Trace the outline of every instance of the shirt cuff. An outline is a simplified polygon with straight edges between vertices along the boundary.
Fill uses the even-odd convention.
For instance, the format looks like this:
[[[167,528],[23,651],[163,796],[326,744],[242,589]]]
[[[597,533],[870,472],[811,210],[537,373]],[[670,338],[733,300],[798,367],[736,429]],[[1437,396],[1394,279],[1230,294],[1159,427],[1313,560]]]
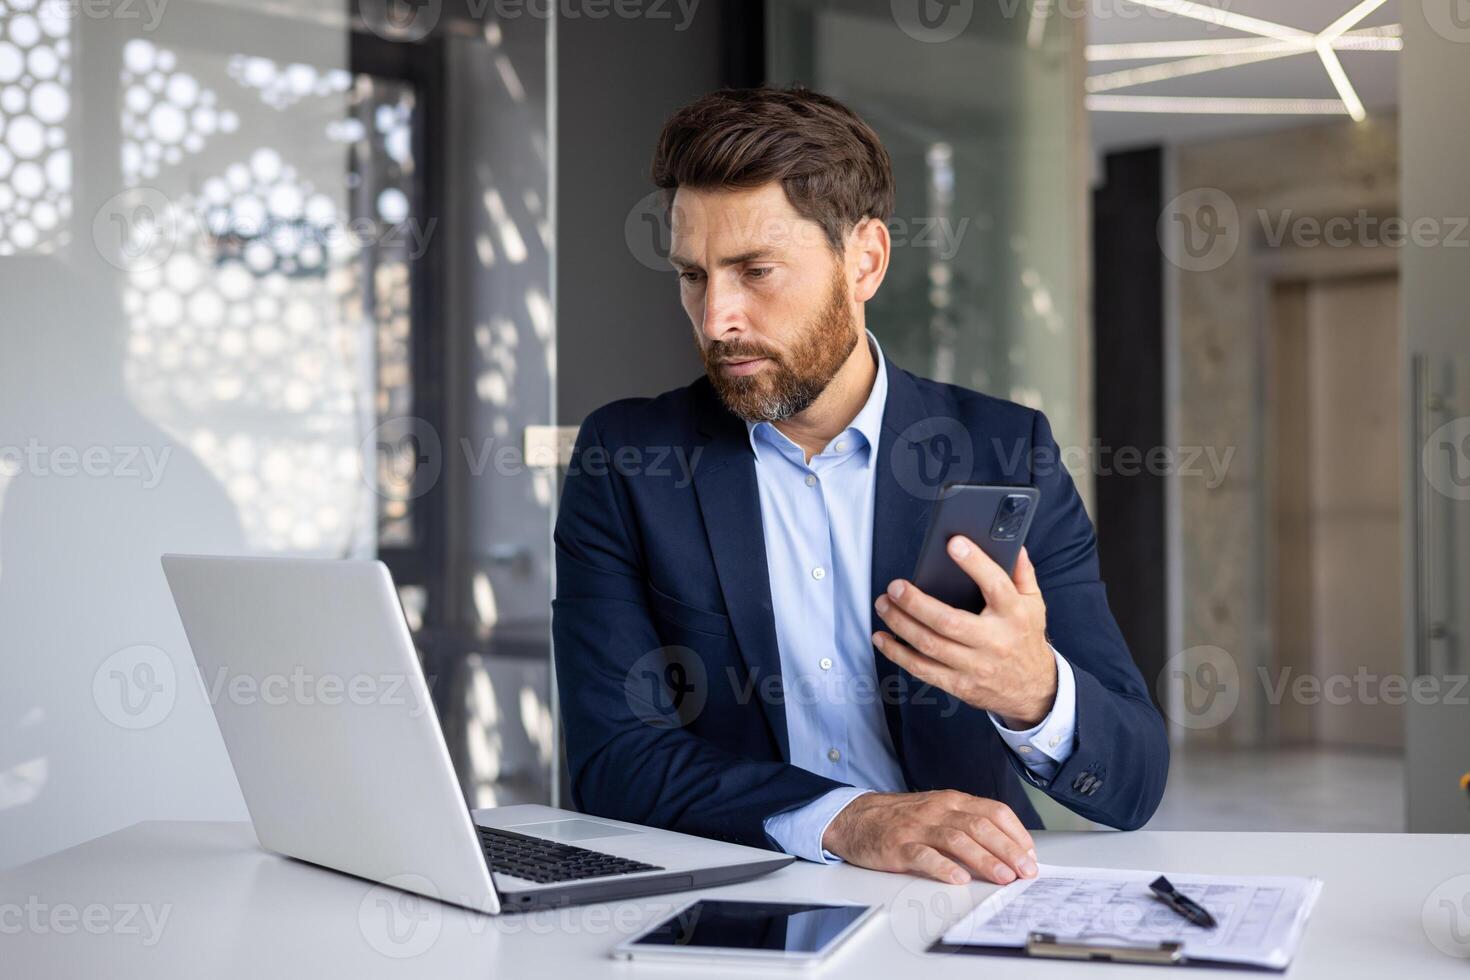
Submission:
[[[814,862],[826,864],[841,862],[841,858],[823,849],[822,842],[825,831],[837,814],[854,799],[873,790],[850,787],[844,787],[832,790],[804,806],[766,818],[762,828],[777,844],[783,852]]]
[[[1033,774],[1047,780],[1052,779],[1075,750],[1076,722],[1076,686],[1073,671],[1068,662],[1052,647],[1057,673],[1057,691],[1051,711],[1038,725],[1022,731],[1008,728],[999,716],[993,713],[987,713],[1003,740]]]

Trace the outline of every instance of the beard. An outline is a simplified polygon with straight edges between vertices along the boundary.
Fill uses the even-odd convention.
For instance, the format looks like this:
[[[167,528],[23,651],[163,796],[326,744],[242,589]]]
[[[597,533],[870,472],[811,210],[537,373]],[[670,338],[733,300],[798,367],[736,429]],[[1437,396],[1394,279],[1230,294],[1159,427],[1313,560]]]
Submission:
[[[824,392],[859,340],[847,298],[845,279],[840,268],[834,276],[825,305],[802,330],[785,355],[758,344],[714,341],[700,350],[708,377],[722,402],[732,413],[749,422],[781,422],[805,410]],[[771,364],[754,375],[730,376],[720,369],[721,363],[767,357]]]

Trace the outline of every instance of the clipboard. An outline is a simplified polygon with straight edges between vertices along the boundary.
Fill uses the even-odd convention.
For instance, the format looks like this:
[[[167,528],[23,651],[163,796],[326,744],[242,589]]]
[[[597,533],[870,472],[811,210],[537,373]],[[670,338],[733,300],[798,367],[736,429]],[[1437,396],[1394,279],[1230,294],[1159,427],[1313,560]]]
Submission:
[[[1086,943],[1073,940],[1061,941],[1052,933],[1032,932],[1028,937],[1025,947],[945,944],[942,939],[930,944],[926,953],[1054,959],[1081,962],[1106,962],[1135,965],[1171,966],[1273,973],[1285,972],[1286,967],[1276,968],[1258,965],[1187,957],[1183,951],[1183,944],[1178,942],[1162,942],[1156,945],[1122,945],[1114,943]]]
[[[928,948],[928,952],[1147,965],[1216,968],[1278,973],[1289,969],[1322,886],[1320,879],[1302,877],[1189,875],[1178,878],[1181,888],[1206,907],[1217,921],[1213,927],[1191,922],[1163,902],[1148,883],[1158,872],[1092,868],[1070,868],[1042,865],[1038,878],[1015,882],[992,894],[948,927]]]

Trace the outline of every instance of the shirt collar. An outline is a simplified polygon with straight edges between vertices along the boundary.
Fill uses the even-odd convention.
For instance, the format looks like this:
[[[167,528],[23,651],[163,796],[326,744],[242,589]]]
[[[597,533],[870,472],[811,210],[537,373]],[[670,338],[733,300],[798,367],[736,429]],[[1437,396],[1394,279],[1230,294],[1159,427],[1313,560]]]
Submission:
[[[878,445],[888,389],[886,365],[881,347],[871,331],[865,331],[868,342],[876,364],[876,376],[868,397],[862,408],[844,431],[855,430],[863,436],[869,448],[868,461],[872,459]],[[763,433],[764,438],[774,440],[777,445],[791,442],[768,421],[752,422],[747,420],[745,423],[753,450],[759,458],[758,432]]]

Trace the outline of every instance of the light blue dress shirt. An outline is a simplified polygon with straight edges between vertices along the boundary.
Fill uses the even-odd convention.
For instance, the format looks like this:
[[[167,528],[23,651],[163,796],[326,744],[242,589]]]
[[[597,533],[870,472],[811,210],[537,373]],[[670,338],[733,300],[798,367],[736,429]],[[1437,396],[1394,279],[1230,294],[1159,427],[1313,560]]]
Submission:
[[[783,681],[791,764],[847,784],[802,807],[766,819],[764,830],[787,853],[826,864],[838,859],[820,846],[828,824],[852,799],[866,792],[902,792],[907,789],[886,725],[871,641],[873,608],[870,596],[876,460],[888,386],[883,354],[871,332],[867,337],[877,365],[876,379],[866,403],[850,425],[807,463],[803,450],[768,422],[746,423],[756,461],[765,548]],[[1038,726],[1022,731],[1010,730],[996,715],[989,715],[1004,741],[1033,774],[1049,780],[1072,753],[1075,743],[1075,682],[1070,666],[1055,650],[1059,688],[1050,714]]]

